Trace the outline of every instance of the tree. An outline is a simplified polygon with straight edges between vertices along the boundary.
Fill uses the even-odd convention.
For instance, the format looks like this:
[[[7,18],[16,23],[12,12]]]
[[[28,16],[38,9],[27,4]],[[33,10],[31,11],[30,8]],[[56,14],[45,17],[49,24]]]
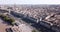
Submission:
[[[12,24],[16,21],[12,18],[9,19],[10,24]]]
[[[10,19],[6,16],[5,15],[3,19],[6,21],[8,21]]]
[[[36,32],[36,30],[32,30],[32,32]]]
[[[15,21],[15,19],[11,18],[6,15],[0,15],[1,18],[6,22],[13,25]]]

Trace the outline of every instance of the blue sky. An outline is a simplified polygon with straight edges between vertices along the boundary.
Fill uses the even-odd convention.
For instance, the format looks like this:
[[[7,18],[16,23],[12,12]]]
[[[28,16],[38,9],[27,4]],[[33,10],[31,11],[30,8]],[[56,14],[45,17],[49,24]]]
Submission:
[[[60,0],[0,0],[0,4],[60,4]]]

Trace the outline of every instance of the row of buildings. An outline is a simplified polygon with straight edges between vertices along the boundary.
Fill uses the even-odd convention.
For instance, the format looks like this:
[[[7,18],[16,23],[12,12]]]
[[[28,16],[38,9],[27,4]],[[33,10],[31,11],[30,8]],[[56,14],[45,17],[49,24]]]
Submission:
[[[46,19],[42,20],[44,18],[37,19],[34,18],[27,15],[27,16],[23,14],[12,11],[11,10],[11,14],[15,16],[16,17],[21,18],[29,21],[26,22],[30,21],[28,22],[35,23],[36,23],[41,25],[49,29],[51,29],[57,32],[60,32],[59,19],[59,15],[53,14],[52,14],[49,16],[45,17],[45,18]],[[58,19],[57,20],[57,18],[58,18]]]

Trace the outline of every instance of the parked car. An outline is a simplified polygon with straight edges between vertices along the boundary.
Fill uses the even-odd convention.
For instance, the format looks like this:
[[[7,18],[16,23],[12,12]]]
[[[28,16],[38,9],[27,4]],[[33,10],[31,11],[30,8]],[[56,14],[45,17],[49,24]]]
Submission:
[[[12,32],[14,31],[10,28],[8,28],[7,27],[6,32]]]
[[[20,23],[15,23],[16,26],[20,25]]]

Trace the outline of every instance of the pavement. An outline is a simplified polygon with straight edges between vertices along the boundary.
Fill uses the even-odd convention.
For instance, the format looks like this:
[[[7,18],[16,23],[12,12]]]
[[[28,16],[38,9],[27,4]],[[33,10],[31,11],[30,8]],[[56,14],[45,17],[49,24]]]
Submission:
[[[3,20],[0,19],[0,32],[6,32],[6,30],[5,29],[10,27],[10,26],[6,24],[8,23],[4,23]]]
[[[31,32],[33,29],[28,26],[24,24],[19,24],[21,25],[12,27],[12,30],[15,32]]]

